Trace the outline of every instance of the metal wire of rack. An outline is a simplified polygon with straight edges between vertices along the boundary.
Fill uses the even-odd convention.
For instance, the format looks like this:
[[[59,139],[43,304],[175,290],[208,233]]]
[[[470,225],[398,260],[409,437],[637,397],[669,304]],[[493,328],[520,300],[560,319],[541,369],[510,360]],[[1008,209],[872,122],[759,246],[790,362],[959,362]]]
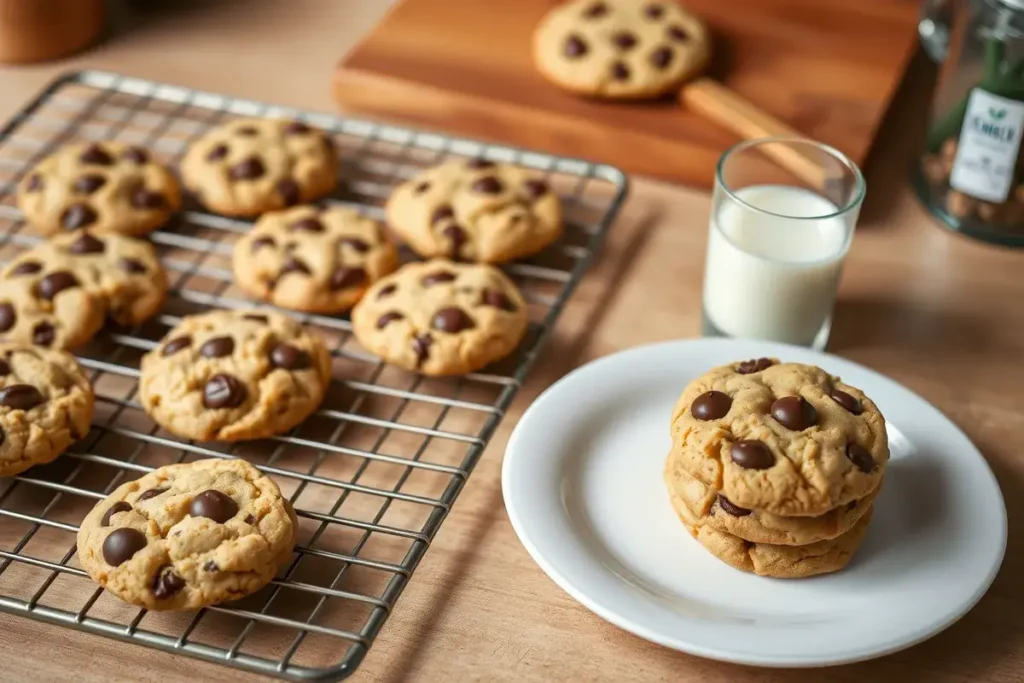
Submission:
[[[563,198],[567,222],[565,238],[536,258],[505,266],[530,304],[531,332],[513,357],[480,372],[452,379],[431,379],[383,364],[355,343],[347,317],[300,315],[298,319],[332,344],[335,380],[320,411],[286,436],[240,445],[185,442],[157,428],[135,399],[138,361],[182,316],[210,308],[252,306],[231,282],[231,242],[250,225],[187,205],[177,221],[150,235],[170,276],[171,294],[162,314],[133,330],[109,330],[80,351],[79,359],[92,376],[98,405],[92,431],[65,456],[0,483],[0,610],[291,680],[340,681],[360,664],[469,476],[612,221],[626,193],[626,177],[613,167],[371,122],[295,110],[98,71],[86,71],[59,77],[0,130],[0,262],[41,241],[26,227],[14,202],[14,188],[30,167],[63,143],[86,140],[116,140],[144,145],[172,167],[195,137],[231,116],[282,116],[302,119],[333,134],[343,157],[337,192],[329,201],[352,205],[378,219],[391,188],[421,168],[452,156],[481,157],[537,168]],[[296,509],[301,525],[292,561],[266,589],[243,600],[190,613],[155,613],[126,605],[93,584],[75,561],[75,535],[83,515],[117,485],[162,465],[210,457],[244,457],[275,478]]]

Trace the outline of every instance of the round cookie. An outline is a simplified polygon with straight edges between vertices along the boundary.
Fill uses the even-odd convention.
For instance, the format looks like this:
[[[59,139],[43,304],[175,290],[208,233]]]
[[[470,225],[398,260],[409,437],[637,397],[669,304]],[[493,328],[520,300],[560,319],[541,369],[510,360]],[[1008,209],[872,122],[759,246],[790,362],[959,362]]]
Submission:
[[[528,313],[525,301],[514,285],[503,273],[491,266],[457,264],[441,258],[430,261],[407,264],[398,271],[374,284],[352,312],[353,330],[360,343],[367,349],[391,363],[429,375],[448,375],[472,372],[511,353],[523,338],[528,326]]]
[[[446,256],[458,260],[499,263],[535,254],[560,237],[563,228],[561,204],[557,194],[535,173],[519,167],[478,159],[451,161],[426,169],[395,189],[386,203],[387,221],[392,230],[418,254],[425,258]]]
[[[310,201],[327,194],[336,186],[338,160],[333,141],[323,132],[298,121],[271,119],[238,119],[210,130],[190,146],[180,165],[183,184],[209,209],[224,215],[248,217]]]
[[[50,267],[39,272],[10,279],[0,279],[0,339],[38,347],[69,350],[88,342],[101,328],[105,320],[106,302],[85,288],[75,275],[62,264],[50,264]]]
[[[74,442],[88,434],[94,407],[94,395],[90,382],[74,358],[65,352],[0,341],[0,461],[0,476],[11,476],[38,464],[52,462]]]
[[[703,547],[720,560],[737,569],[772,578],[801,578],[838,571],[846,566],[861,543],[867,530],[871,516],[871,508],[845,533],[835,538],[800,546],[753,543],[710,527],[693,511],[689,508],[680,496],[673,494],[671,498],[672,504],[687,530]]]
[[[575,93],[613,99],[654,98],[679,88],[683,82],[699,73],[710,59],[710,36],[703,22],[671,0],[578,0],[552,8],[535,30],[533,42],[534,63],[543,75],[558,86]]]
[[[395,247],[388,241],[380,224],[351,208],[335,207],[323,209],[307,205],[263,215],[249,232],[239,239],[234,246],[233,266],[235,282],[249,295],[285,308],[310,312],[333,313],[346,311],[360,299],[371,284],[398,268],[398,256]]]
[[[264,311],[217,310],[186,317],[164,337],[160,344],[142,358],[139,393],[143,407],[158,424],[178,436],[203,441],[236,441],[263,438],[288,431],[309,416],[322,401],[331,377],[331,358],[322,341],[304,330],[298,323],[283,315]]]
[[[674,452],[689,473],[739,507],[786,516],[816,516],[869,495],[881,481],[889,456],[885,421],[875,404],[856,388],[848,386],[818,367],[793,363],[781,364],[772,359],[758,359],[716,368],[689,384],[673,410],[671,428]]]
[[[116,234],[96,234],[90,230],[81,230],[56,236],[32,249],[22,253],[0,274],[2,280],[30,279],[38,282],[42,274],[57,268],[73,273],[83,289],[104,302],[108,316],[120,325],[133,326],[142,322],[157,312],[165,301],[168,287],[166,274],[150,242]]]
[[[701,523],[713,530],[723,532],[751,542],[778,545],[805,545],[834,538],[850,530],[870,508],[881,486],[867,496],[814,517],[785,517],[769,513],[750,510],[737,506],[686,472],[678,456],[670,452],[666,463],[665,478],[671,495],[678,497]]]
[[[45,234],[55,234],[65,230],[88,228],[98,233],[115,233],[138,236],[148,233],[164,224],[182,206],[178,182],[168,169],[154,161],[151,154],[141,147],[114,142],[67,145],[42,161],[25,176],[18,186],[17,202],[27,221]]]
[[[212,459],[163,467],[136,480],[121,485],[87,514],[79,530],[77,544],[80,563],[94,581],[124,601],[153,610],[192,610],[249,595],[266,585],[291,555],[298,525],[292,507],[282,496],[276,483],[245,461]]]

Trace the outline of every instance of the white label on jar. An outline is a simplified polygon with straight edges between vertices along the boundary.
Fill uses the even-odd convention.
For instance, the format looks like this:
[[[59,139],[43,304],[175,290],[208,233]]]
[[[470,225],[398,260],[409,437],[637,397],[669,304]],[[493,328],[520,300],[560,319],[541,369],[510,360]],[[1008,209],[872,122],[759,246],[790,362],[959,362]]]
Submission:
[[[1005,202],[1012,185],[1024,119],[1024,103],[998,96],[977,88],[971,92],[959,140],[953,168],[949,182],[953,189],[986,201],[1000,203]]]

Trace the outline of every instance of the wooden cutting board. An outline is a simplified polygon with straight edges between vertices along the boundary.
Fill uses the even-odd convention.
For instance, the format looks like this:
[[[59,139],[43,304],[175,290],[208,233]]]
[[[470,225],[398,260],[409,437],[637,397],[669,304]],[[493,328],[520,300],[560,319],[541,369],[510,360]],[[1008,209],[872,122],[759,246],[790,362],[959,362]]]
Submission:
[[[608,103],[564,94],[537,74],[531,59],[531,32],[546,12],[558,3],[551,0],[403,0],[339,65],[333,78],[334,98],[344,109],[382,118],[412,122],[430,128],[611,163],[630,171],[700,186],[711,186],[715,164],[721,152],[736,141],[734,136],[682,108],[673,97],[653,103]],[[711,74],[745,97],[807,135],[836,146],[861,164],[866,159],[878,126],[916,44],[917,0],[687,0],[686,5],[710,23],[716,42]]]

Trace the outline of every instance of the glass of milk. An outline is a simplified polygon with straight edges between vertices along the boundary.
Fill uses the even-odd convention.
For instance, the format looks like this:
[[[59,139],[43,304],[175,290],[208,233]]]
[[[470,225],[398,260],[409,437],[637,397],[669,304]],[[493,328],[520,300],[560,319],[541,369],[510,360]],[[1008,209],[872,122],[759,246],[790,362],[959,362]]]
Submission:
[[[858,167],[835,148],[806,139],[792,138],[767,138],[740,143],[724,153],[717,167],[710,224],[703,297],[703,323],[705,335],[767,339],[822,349],[827,343],[842,263],[848,250],[865,192],[865,183]]]

